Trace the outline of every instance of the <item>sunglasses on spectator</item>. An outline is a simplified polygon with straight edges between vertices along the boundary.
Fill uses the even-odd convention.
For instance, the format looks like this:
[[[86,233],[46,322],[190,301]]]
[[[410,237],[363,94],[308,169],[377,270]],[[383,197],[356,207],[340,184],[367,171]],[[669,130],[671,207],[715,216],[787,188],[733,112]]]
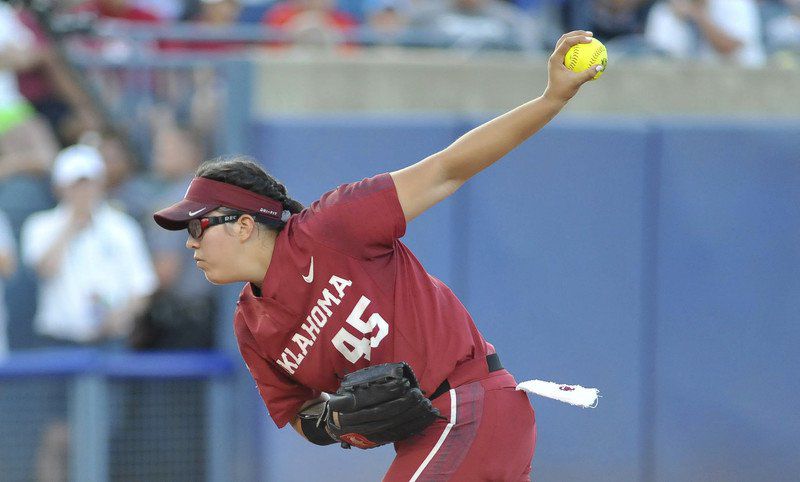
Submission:
[[[236,221],[245,213],[237,213],[215,217],[205,217],[188,220],[187,229],[192,238],[199,240],[203,234],[209,227],[220,224],[231,223]]]

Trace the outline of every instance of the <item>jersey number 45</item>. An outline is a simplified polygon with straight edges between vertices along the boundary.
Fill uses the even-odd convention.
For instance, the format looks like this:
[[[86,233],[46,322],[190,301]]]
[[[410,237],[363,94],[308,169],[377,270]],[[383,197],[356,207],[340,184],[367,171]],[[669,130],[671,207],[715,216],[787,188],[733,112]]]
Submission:
[[[362,357],[369,361],[372,348],[376,348],[387,335],[389,330],[389,325],[381,315],[376,312],[370,315],[366,322],[362,319],[368,306],[371,302],[366,296],[362,296],[346,320],[347,323],[358,331],[363,336],[360,338],[352,334],[343,327],[338,332],[332,339],[332,343],[347,360],[354,364]],[[377,333],[372,335],[376,327]]]

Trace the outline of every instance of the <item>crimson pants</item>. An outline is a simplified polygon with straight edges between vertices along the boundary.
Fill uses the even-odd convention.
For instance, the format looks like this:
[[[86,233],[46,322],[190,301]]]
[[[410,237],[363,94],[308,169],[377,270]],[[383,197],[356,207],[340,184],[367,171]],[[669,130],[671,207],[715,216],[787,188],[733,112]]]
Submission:
[[[395,444],[396,457],[384,478],[384,482],[421,481],[529,481],[536,438],[535,415],[525,392],[515,390],[516,382],[511,374],[504,369],[490,374],[480,379],[462,384],[435,399],[433,404],[447,420],[438,420],[419,434]]]

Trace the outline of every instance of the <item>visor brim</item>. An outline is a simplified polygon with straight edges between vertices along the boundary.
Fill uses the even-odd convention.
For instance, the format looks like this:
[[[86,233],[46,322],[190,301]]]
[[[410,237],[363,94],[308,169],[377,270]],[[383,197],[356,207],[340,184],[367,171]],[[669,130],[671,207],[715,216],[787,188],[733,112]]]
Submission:
[[[164,229],[175,231],[185,229],[190,220],[202,217],[209,212],[219,207],[219,206],[201,203],[186,199],[184,199],[164,209],[160,210],[153,215],[155,222]]]

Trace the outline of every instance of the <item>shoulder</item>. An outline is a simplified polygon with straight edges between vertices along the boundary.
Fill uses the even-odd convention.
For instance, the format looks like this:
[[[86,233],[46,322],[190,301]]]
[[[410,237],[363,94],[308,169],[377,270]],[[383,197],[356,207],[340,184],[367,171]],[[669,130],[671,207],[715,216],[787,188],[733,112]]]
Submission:
[[[139,226],[135,219],[119,207],[109,203],[106,203],[99,208],[99,213],[106,220],[128,226],[132,225]]]
[[[709,7],[716,20],[726,20],[728,16],[734,16],[731,20],[735,21],[741,19],[736,16],[744,16],[748,18],[759,17],[759,11],[757,3],[753,0],[711,0]]]
[[[324,205],[343,202],[346,203],[358,201],[376,194],[395,189],[394,182],[389,173],[383,173],[372,177],[363,179],[359,181],[341,185],[323,195],[320,200],[312,204],[312,211],[315,206],[319,207],[320,203]]]
[[[56,229],[54,221],[66,215],[66,213],[64,209],[57,207],[52,209],[36,212],[28,216],[24,222],[22,227],[23,231],[37,229],[45,228],[48,226],[53,226],[53,229]]]
[[[100,221],[105,228],[112,230],[117,233],[128,235],[133,235],[138,236],[143,235],[143,230],[140,224],[134,218],[123,211],[110,205],[106,204],[100,208],[99,212],[100,216]]]

